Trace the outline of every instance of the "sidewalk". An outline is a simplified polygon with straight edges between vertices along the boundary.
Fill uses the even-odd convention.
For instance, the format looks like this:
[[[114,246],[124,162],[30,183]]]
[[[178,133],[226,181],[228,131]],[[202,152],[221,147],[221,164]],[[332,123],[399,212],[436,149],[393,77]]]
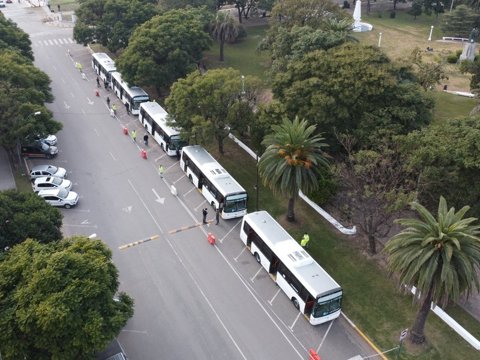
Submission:
[[[13,174],[13,171],[10,164],[7,153],[2,146],[0,148],[0,191],[11,189],[16,189],[16,185]]]

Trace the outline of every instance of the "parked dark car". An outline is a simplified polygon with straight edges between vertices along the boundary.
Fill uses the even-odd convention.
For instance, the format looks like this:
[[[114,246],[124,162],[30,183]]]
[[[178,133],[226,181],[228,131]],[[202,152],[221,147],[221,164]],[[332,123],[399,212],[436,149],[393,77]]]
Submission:
[[[21,152],[22,156],[35,157],[42,157],[51,158],[55,157],[58,153],[58,148],[54,146],[50,146],[42,141],[38,141],[33,143],[21,146]]]

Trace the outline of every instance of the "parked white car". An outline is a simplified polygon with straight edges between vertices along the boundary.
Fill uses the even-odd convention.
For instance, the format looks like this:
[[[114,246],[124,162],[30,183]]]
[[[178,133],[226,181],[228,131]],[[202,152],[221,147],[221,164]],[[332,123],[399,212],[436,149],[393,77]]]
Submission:
[[[77,193],[72,191],[67,190],[62,188],[58,188],[56,189],[42,190],[37,193],[42,198],[48,203],[53,206],[64,207],[68,209],[74,206],[78,203],[79,197]]]
[[[58,177],[52,176],[46,177],[40,177],[35,179],[32,186],[35,193],[36,192],[43,190],[59,188],[63,188],[68,191],[70,191],[72,187],[72,181]]]
[[[64,178],[67,176],[66,171],[66,169],[59,167],[58,167],[51,165],[39,165],[33,167],[30,172],[30,177],[32,180],[38,178],[38,177],[53,176],[57,177]]]

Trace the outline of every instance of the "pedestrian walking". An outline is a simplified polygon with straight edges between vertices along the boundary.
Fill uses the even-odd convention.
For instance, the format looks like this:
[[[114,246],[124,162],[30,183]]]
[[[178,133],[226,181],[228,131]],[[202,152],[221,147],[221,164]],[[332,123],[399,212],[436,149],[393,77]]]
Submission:
[[[112,104],[111,110],[112,109],[114,115],[116,115],[116,111],[117,109],[116,104]]]
[[[162,179],[163,177],[163,173],[164,175],[165,170],[164,166],[161,164],[160,163],[158,170],[159,174],[161,177]]]
[[[97,87],[100,87],[100,80],[98,76],[96,77]]]
[[[108,91],[108,83],[106,79],[104,79],[104,86],[107,91]]]
[[[115,117],[115,112],[113,108],[110,108],[110,115],[112,118]]]
[[[108,108],[110,108],[110,101],[111,101],[109,97],[107,96],[106,100]]]
[[[209,209],[205,208],[202,210],[203,220],[203,224],[207,224],[207,220],[208,210]]]
[[[307,232],[305,232],[303,238],[301,240],[300,244],[303,248],[307,248],[308,246],[309,240],[310,240],[309,236]]]
[[[145,145],[148,146],[148,138],[149,140],[148,134],[145,134],[143,138],[144,142]]]
[[[129,113],[129,104],[127,103],[125,103],[125,108],[128,115]]]
[[[83,80],[87,80],[86,74],[83,72],[81,74]]]
[[[221,206],[217,207],[216,212],[216,225],[220,224],[219,223],[220,215],[220,207]]]
[[[136,142],[136,139],[137,135],[136,130],[132,130],[131,132],[131,136],[133,141]]]

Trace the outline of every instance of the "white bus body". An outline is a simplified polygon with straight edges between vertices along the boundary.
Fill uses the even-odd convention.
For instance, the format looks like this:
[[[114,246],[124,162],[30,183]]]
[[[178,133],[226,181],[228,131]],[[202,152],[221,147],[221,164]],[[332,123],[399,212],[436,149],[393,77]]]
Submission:
[[[105,53],[92,53],[92,67],[97,75],[100,77],[102,81],[107,82],[110,86],[111,80],[111,74],[116,71],[115,62]]]
[[[180,166],[187,175],[190,180],[201,192],[206,199],[215,209],[220,206],[222,218],[227,219],[235,218],[245,216],[247,209],[247,194],[245,190],[216,160],[201,146],[196,145],[192,146],[186,146],[182,148],[180,162]]]
[[[148,94],[144,90],[139,87],[134,86],[130,87],[128,85],[125,81],[123,81],[120,72],[113,72],[111,76],[111,85],[117,97],[121,100],[124,105],[128,104],[129,111],[134,115],[138,115],[139,111],[139,107],[142,102],[146,102],[150,99]]]
[[[288,233],[282,226],[278,224],[267,211],[258,211],[244,216],[240,233],[240,238],[262,266],[271,276],[292,302],[297,309],[302,312],[312,325],[317,325],[337,318],[340,314],[341,310],[342,290],[340,286]]]
[[[139,116],[139,120],[145,128],[152,136],[166,153],[170,156],[180,155],[179,152],[185,143],[180,137],[180,132],[174,128],[167,125],[167,118],[168,114],[157,102],[144,102],[140,104]]]

